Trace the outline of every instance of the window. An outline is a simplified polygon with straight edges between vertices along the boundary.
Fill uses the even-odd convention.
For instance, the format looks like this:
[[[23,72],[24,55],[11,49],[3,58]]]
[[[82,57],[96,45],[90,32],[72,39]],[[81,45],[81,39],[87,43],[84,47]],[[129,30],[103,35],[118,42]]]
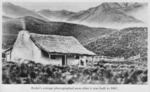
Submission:
[[[6,56],[6,54],[4,53],[2,53],[2,58],[5,58]]]
[[[50,59],[51,58],[52,59],[56,59],[56,55],[51,55]]]
[[[79,55],[75,55],[75,59],[79,59]]]

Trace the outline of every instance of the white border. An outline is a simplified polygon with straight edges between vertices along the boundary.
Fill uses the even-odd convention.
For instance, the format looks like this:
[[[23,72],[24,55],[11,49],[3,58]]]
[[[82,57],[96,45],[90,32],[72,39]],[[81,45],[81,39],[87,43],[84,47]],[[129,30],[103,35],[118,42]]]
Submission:
[[[42,85],[43,84],[37,85],[37,84],[35,85],[18,84],[17,85],[13,84],[7,85],[1,84],[2,80],[0,80],[0,92],[11,92],[9,91],[14,92],[39,92],[43,91],[48,92],[58,92],[62,91],[67,92],[92,92],[90,91],[99,92],[150,92],[150,72],[148,70],[148,76],[149,74],[148,79],[149,80],[148,83],[149,85],[102,85],[104,84],[100,85],[94,85],[96,84],[92,85],[89,84],[83,85],[84,84],[80,85],[52,85],[48,84],[50,85],[44,85],[46,84]],[[1,0],[4,2],[8,2],[6,1],[11,2],[148,2],[149,4],[149,0]],[[34,90],[32,89],[31,91],[31,87],[43,87],[41,88],[46,87],[110,87],[108,88],[113,87],[117,87],[117,90],[52,90],[54,91],[50,90]],[[1,28],[0,35],[1,39],[2,37],[2,16],[0,19],[1,23],[0,28]],[[148,37],[148,60],[150,60],[149,54],[150,56],[149,48],[149,44],[150,38]],[[2,14],[2,3],[0,3],[0,14]],[[1,75],[2,75],[1,72],[2,74],[2,69],[0,69],[0,74]],[[149,61],[148,63],[148,69],[150,68]],[[2,63],[0,61],[0,67],[2,67]],[[2,39],[0,42],[0,43],[2,47]],[[150,32],[148,32],[148,36],[150,35]],[[148,23],[149,23],[149,19],[148,18]],[[3,76],[0,76],[0,79],[1,77]],[[150,26],[149,24],[147,25]],[[148,10],[150,10],[149,8]],[[149,13],[148,15],[150,15]],[[149,28],[148,29],[149,31]]]

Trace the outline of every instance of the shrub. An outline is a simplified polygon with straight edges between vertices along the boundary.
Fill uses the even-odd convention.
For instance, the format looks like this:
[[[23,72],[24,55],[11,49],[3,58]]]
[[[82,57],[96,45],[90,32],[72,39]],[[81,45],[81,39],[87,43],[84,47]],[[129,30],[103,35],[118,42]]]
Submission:
[[[119,63],[115,68],[111,67],[104,67],[100,64],[94,67],[82,68],[80,68],[76,66],[65,66],[47,65],[43,65],[39,63],[36,63],[32,61],[30,61],[26,63],[19,64],[12,62],[3,62],[2,72],[2,76],[3,84],[76,84],[80,83],[85,84],[136,84],[140,83],[143,84],[147,83],[148,80],[147,75],[148,72],[146,67],[140,68],[142,69],[135,68],[121,69]],[[107,65],[109,64],[108,62]]]

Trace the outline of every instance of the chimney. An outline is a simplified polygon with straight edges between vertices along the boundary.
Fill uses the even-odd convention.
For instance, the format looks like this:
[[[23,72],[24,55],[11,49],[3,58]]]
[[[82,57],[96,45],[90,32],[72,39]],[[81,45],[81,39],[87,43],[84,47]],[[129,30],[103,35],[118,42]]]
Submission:
[[[16,40],[16,43],[20,43],[16,45],[22,46],[23,45],[27,45],[28,42],[30,38],[30,33],[26,30],[21,30],[18,34],[18,36]]]
[[[21,18],[22,29],[25,30],[26,30],[26,24],[24,18]]]
[[[32,60],[33,53],[32,52],[33,48],[32,41],[30,39],[30,33],[26,30],[21,30],[18,34],[18,36],[14,44],[12,52],[12,59],[10,60],[18,61],[20,59],[25,60],[23,59]]]

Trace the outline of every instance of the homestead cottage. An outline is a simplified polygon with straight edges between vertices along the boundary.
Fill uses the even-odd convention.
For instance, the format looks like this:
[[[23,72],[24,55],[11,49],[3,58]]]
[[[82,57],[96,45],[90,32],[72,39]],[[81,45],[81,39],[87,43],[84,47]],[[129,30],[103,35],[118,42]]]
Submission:
[[[20,31],[16,40],[13,46],[9,49],[5,51],[5,57],[6,61],[13,61],[22,63],[22,62],[26,60],[30,60],[34,61],[38,63],[46,64],[61,65],[75,65],[86,66],[86,57],[89,56],[93,56],[96,54],[88,50],[81,45],[77,39],[72,36],[68,36],[52,35],[47,35],[32,33],[27,32],[29,31],[24,30],[22,31]]]

